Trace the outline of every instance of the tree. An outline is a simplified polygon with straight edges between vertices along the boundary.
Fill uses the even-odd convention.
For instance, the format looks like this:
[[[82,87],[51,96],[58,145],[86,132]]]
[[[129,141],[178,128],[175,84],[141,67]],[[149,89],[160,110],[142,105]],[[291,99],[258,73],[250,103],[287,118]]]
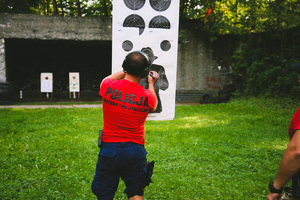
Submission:
[[[0,0],[0,13],[24,13],[37,14],[37,11],[34,9],[32,8],[38,8],[40,0],[28,0],[24,1],[16,0]]]
[[[58,12],[58,8],[56,0],[53,0],[53,8],[54,10],[53,15],[58,15],[59,13]]]
[[[78,0],[76,1],[77,7],[77,12],[79,17],[83,16],[82,15],[81,7],[81,3],[80,0]]]

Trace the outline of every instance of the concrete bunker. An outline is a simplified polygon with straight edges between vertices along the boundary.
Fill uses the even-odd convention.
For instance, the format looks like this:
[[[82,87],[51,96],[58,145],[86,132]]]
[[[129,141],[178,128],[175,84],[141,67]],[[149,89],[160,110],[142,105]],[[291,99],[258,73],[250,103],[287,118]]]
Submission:
[[[0,105],[6,97],[13,97],[14,101],[19,99],[20,91],[22,88],[24,101],[27,97],[31,100],[40,100],[40,72],[52,72],[54,81],[53,91],[55,99],[62,99],[69,100],[68,81],[68,72],[80,72],[80,90],[82,99],[99,99],[98,92],[100,81],[107,75],[111,73],[112,37],[112,18],[83,18],[14,14],[6,14],[0,13]],[[224,47],[232,49],[235,45],[235,39],[225,38],[221,39],[217,48],[207,44],[207,37],[192,29],[192,25],[182,23],[180,28],[184,33],[179,39],[176,90],[176,102],[187,102],[200,103],[203,94],[215,95],[221,92],[226,92],[226,97],[224,101],[228,100],[232,89],[231,67],[223,60],[217,59],[214,55],[218,55],[224,51]],[[12,94],[7,92],[9,84],[12,88]],[[3,94],[8,94],[4,98]]]
[[[69,79],[68,81],[69,72],[79,72],[80,74],[81,96],[86,99],[98,98],[99,84],[103,78],[111,73],[111,41],[83,41],[61,40],[49,40],[15,39],[5,39],[6,65],[6,76],[7,82],[9,82],[13,91],[14,100],[19,98],[19,91],[22,90],[23,99],[38,100],[40,96],[40,74],[43,72],[53,72],[53,91],[55,99],[68,99],[69,95]]]

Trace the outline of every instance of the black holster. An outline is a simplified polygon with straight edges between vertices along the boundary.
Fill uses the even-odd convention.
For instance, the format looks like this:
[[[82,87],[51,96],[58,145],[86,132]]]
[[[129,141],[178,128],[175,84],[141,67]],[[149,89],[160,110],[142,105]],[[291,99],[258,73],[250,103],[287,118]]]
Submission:
[[[101,148],[102,148],[103,143],[102,140],[102,135],[103,131],[101,130],[99,130],[98,144],[98,147]]]
[[[147,162],[147,172],[137,179],[133,180],[127,182],[127,185],[133,185],[142,181],[142,183],[141,188],[143,189],[151,183],[152,183],[152,179],[151,178],[153,174],[154,164],[156,162],[152,161],[151,162]]]
[[[300,199],[300,171],[298,172],[296,172],[298,173],[294,175],[292,179],[292,197],[298,199]]]
[[[153,174],[154,166],[155,162],[153,161],[149,162],[147,164],[147,171],[145,175],[144,174],[144,178],[143,183],[144,181],[143,187],[145,187],[149,185],[151,182],[152,184],[152,180],[151,178]]]

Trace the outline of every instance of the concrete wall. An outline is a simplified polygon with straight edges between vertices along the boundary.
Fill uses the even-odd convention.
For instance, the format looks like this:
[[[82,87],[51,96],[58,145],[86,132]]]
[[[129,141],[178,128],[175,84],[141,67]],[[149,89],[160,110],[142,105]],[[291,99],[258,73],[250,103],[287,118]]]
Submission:
[[[112,28],[111,19],[107,18],[80,18],[70,17],[48,16],[35,15],[13,14],[0,14],[0,38],[15,38],[30,39],[53,40],[63,39],[66,40],[79,40],[83,41],[94,40],[111,40],[112,36]]]
[[[232,83],[231,76],[231,68],[224,63],[221,59],[216,57],[215,50],[208,43],[209,38],[196,32],[192,31],[188,29],[182,29],[183,33],[179,40],[178,59],[177,82],[177,90],[192,90],[201,92],[205,93],[209,92],[213,94],[217,93],[219,90],[223,89],[224,85]]]
[[[0,14],[0,82],[6,82],[5,69],[5,56],[4,39],[9,38],[48,40],[67,40],[90,41],[108,41],[112,39],[112,20],[109,18],[81,18],[69,17],[49,16],[14,14]],[[203,37],[196,32],[192,30],[184,28],[184,26],[180,26],[181,35],[179,39],[178,53],[177,82],[176,88],[179,93],[187,94],[188,93],[195,93],[198,99],[202,93],[208,93],[215,94],[222,90],[224,86],[232,83],[230,75],[231,72],[230,67],[223,65],[221,60],[215,57],[215,50],[207,44],[207,38]]]
[[[0,83],[2,82],[6,82],[6,73],[5,58],[5,45],[3,37],[2,40],[0,37]]]

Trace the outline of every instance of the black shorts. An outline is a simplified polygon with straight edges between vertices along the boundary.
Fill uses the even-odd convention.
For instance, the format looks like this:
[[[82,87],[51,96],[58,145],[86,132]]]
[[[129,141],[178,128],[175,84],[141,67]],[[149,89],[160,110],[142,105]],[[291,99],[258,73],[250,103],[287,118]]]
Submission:
[[[144,146],[134,143],[104,143],[102,148],[99,154],[95,172],[94,179],[92,183],[92,190],[95,195],[100,199],[113,199],[119,183],[120,177],[125,183],[126,187],[125,192],[129,198],[135,195],[143,196],[144,194],[142,184],[143,186],[143,181],[138,179],[146,173],[147,169],[147,162],[146,157],[147,153]]]

